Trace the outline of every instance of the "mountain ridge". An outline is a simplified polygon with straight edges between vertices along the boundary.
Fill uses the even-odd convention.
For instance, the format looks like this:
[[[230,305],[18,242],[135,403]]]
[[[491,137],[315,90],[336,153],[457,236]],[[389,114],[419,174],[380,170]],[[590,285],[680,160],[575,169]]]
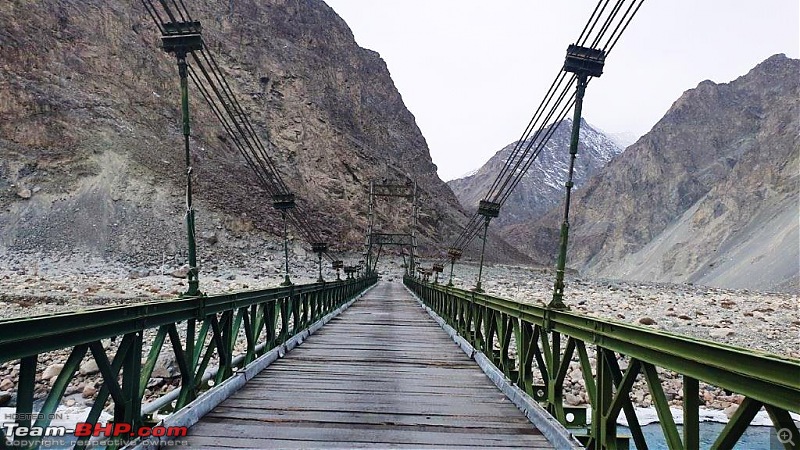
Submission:
[[[98,0],[79,2],[48,0],[34,3],[18,0],[0,6],[0,123],[0,246],[16,251],[57,252],[77,250],[136,261],[151,261],[182,252],[184,171],[177,74],[174,57],[160,50],[158,31],[141,4],[111,4]],[[418,230],[423,249],[454,235],[465,217],[450,189],[438,178],[426,142],[378,53],[358,46],[345,22],[322,1],[244,1],[228,4],[191,4],[193,17],[202,21],[204,38],[262,140],[275,150],[271,155],[288,185],[311,211],[309,219],[339,251],[360,248],[367,227],[368,181],[386,179],[392,182],[418,181],[423,209]],[[199,243],[202,256],[225,248],[227,255],[238,259],[245,250],[258,253],[265,239],[280,233],[280,221],[242,157],[234,150],[194,86],[190,85],[191,142],[198,234],[210,236]],[[410,205],[378,206],[375,217],[404,229],[410,227]]]
[[[557,127],[551,137],[516,187],[511,193],[501,209],[500,216],[492,221],[492,228],[498,227],[502,236],[507,227],[535,219],[559,203],[563,197],[568,168],[568,154],[572,123],[572,119],[566,119],[558,123],[549,125],[544,131],[543,136],[547,134],[552,127]],[[589,123],[582,119],[574,178],[575,186],[579,189],[582,184],[602,167],[622,151],[622,148]],[[466,211],[475,211],[479,201],[483,199],[499,172],[505,165],[513,149],[519,144],[517,140],[501,149],[472,175],[447,182]],[[531,143],[529,138],[524,145]]]
[[[797,286],[798,262],[797,223],[787,219],[788,210],[796,215],[798,199],[798,110],[800,61],[776,54],[732,82],[718,84],[705,80],[683,94],[653,129],[605,167],[584,188],[575,193],[572,211],[568,264],[591,276],[649,281],[684,282],[760,290],[785,289]],[[524,251],[543,263],[551,263],[560,221],[558,207],[534,223],[517,226],[507,236],[524,244]],[[755,245],[760,240],[767,244]]]

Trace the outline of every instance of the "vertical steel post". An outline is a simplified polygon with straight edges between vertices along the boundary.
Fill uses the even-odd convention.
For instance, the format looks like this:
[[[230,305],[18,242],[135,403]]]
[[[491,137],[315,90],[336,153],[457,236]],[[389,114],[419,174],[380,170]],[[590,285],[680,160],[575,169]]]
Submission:
[[[579,73],[578,78],[570,144],[570,160],[567,183],[565,183],[566,191],[564,217],[560,233],[560,243],[557,263],[553,297],[547,307],[557,309],[567,309],[566,305],[563,303],[564,279],[564,275],[566,263],[566,255],[568,243],[569,223],[569,214],[571,194],[571,190],[574,184],[573,179],[574,166],[578,148],[580,125],[583,99],[587,83],[587,75]]]
[[[450,262],[451,262],[451,266],[449,278],[449,281],[447,285],[448,287],[452,287],[453,285],[453,276],[454,268],[455,258],[451,257]]]
[[[614,352],[598,346],[596,357],[596,383],[597,403],[592,412],[593,416],[592,421],[592,434],[596,443],[595,448],[610,449],[617,449],[616,417],[608,417],[608,413],[611,408],[613,397],[613,388],[614,384],[613,375],[609,367],[608,359],[615,358]]]
[[[319,275],[317,281],[319,283],[325,282],[322,276],[322,252],[318,252],[318,263]]]
[[[411,246],[410,263],[409,261],[410,269],[410,274],[413,276],[416,272],[416,264],[415,260],[416,248],[416,237],[415,233],[417,226],[418,219],[417,190],[417,183],[418,182],[414,181],[413,186],[413,207],[412,211],[413,217],[411,233]]]
[[[368,230],[365,244],[367,252],[366,259],[367,268],[369,272],[373,264],[372,261],[372,243],[374,228],[374,215],[373,211],[374,205],[374,182],[370,180],[369,191],[368,218]]]
[[[38,359],[38,355],[31,355],[33,356],[24,357],[20,359],[19,381],[17,393],[17,401],[15,422],[21,427],[30,427],[32,422],[31,418],[32,416],[35,390],[36,386],[36,370]]]
[[[475,292],[482,293],[484,291],[481,286],[482,270],[484,262],[484,256],[488,230],[489,223],[491,219],[487,216],[484,221],[484,225],[483,238],[480,261],[479,267],[479,271],[476,286],[472,290]]]
[[[142,332],[131,332],[133,342],[124,355],[122,375],[122,391],[124,398],[123,405],[115,404],[114,419],[116,423],[129,423],[132,427],[132,432],[135,433],[142,425],[140,388],[142,361],[141,363],[142,349]]]
[[[548,389],[548,409],[551,414],[558,419],[561,423],[565,423],[565,413],[563,405],[563,381],[558,384],[558,373],[562,370],[561,333],[551,330],[551,334],[550,355],[549,354],[550,361],[548,374],[549,378],[547,385]]]
[[[683,378],[683,439],[684,448],[688,450],[698,449],[700,444],[699,419],[699,380],[684,375]]]
[[[285,260],[285,278],[281,285],[282,286],[290,286],[293,284],[290,279],[289,271],[288,246],[288,237],[287,224],[286,211],[281,209],[282,218],[283,222],[284,254]]]
[[[201,295],[199,288],[199,270],[197,266],[195,230],[195,213],[193,208],[192,195],[192,168],[190,150],[190,125],[188,91],[188,79],[186,57],[185,51],[176,53],[180,79],[181,99],[181,103],[185,156],[187,182],[186,193],[186,213],[185,220],[187,229],[188,241],[188,248],[189,270],[187,275],[188,279],[188,289],[184,296],[197,296]]]

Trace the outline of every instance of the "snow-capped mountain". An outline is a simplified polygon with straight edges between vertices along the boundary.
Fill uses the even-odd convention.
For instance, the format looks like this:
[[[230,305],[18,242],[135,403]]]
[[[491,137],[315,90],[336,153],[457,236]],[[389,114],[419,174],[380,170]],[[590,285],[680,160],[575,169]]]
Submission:
[[[493,221],[491,225],[503,227],[534,220],[563,200],[569,162],[569,145],[572,123],[571,119],[566,119],[552,126],[558,126],[551,138],[506,200],[498,218]],[[622,152],[623,148],[606,135],[582,120],[580,133],[578,153],[573,180],[577,189],[591,176],[617,155]],[[447,182],[469,214],[475,211],[480,200],[484,199],[497,176],[505,165],[517,143],[516,141],[496,153],[487,163],[470,176]]]
[[[611,140],[620,146],[624,149],[635,143],[641,136],[641,134],[639,134],[627,131],[612,133],[604,132]]]
[[[800,61],[779,53],[770,57],[739,78],[723,84],[705,80],[683,94],[651,130],[595,175],[573,196],[570,217],[570,242],[568,265],[588,276],[657,282],[688,282],[732,289],[798,292],[800,281],[798,217],[800,141],[800,77]],[[535,260],[550,265],[557,250],[562,212],[556,207],[539,220],[504,230],[504,237]]]

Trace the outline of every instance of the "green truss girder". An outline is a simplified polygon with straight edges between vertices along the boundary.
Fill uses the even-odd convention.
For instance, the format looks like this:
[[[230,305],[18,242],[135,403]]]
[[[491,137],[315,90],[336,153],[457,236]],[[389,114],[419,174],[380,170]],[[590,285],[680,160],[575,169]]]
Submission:
[[[50,417],[60,402],[68,385],[74,378],[83,357],[88,354],[96,361],[103,383],[87,419],[87,423],[96,423],[107,400],[111,397],[114,405],[114,421],[129,423],[135,429],[149,424],[141,411],[144,394],[157,360],[168,338],[180,370],[181,385],[176,407],[180,408],[192,400],[203,388],[202,376],[215,356],[218,366],[215,382],[220,383],[234,372],[233,352],[238,335],[243,331],[247,345],[246,353],[237,366],[245,365],[331,312],[377,281],[377,277],[373,276],[337,283],[322,283],[198,298],[169,300],[13,319],[0,320],[0,363],[20,359],[20,374],[17,383],[18,398],[16,412],[19,417],[29,417],[33,410],[36,369],[39,354],[62,349],[71,350],[71,354],[57,378],[37,416]],[[102,340],[123,336],[112,363],[102,344]],[[156,329],[149,351],[143,352],[143,332],[147,329]],[[186,320],[185,335],[179,331],[177,324]],[[0,448],[5,448],[5,437],[0,430]],[[32,421],[19,419],[19,425],[29,426]],[[40,420],[35,425],[44,427],[49,420]],[[264,345],[256,352],[256,342]],[[87,440],[81,437],[78,447]],[[202,322],[198,333],[197,320]]]
[[[349,290],[355,284],[363,283],[362,279],[339,284],[323,283],[186,299],[144,302],[133,305],[97,308],[78,312],[68,312],[22,318],[0,320],[0,362],[60,349],[94,341],[191,319],[201,320],[208,316],[265,302],[269,303],[306,294],[316,294],[331,290]]]
[[[408,278],[405,282],[424,297],[431,298],[431,292],[436,291],[476,307],[485,307],[531,324],[541,326],[589,344],[594,344],[656,366],[675,371],[682,374],[746,396],[762,402],[795,412],[800,412],[800,360],[759,351],[732,346],[601,318],[564,311],[558,311],[449,287],[424,283]]]
[[[612,449],[622,445],[616,434],[616,418],[623,412],[628,417],[633,439],[638,447],[647,447],[629,395],[638,373],[645,380],[661,420],[661,426],[670,449],[697,449],[699,445],[699,381],[745,396],[744,402],[712,448],[729,448],[736,442],[756,411],[764,405],[776,428],[796,429],[788,411],[800,412],[800,360],[728,345],[558,309],[528,305],[479,293],[429,283],[407,276],[404,281],[425,303],[493,362],[507,377],[539,402],[564,425],[572,427],[578,438],[590,448]],[[595,413],[592,427],[566,423],[562,387],[568,366],[575,358],[581,367],[589,399]],[[657,367],[681,374],[684,381],[684,431],[682,437],[672,419]],[[586,345],[595,345],[598,355],[598,369],[593,376]],[[544,386],[533,385],[531,376],[537,368],[542,377]],[[514,334],[517,353],[513,358],[509,354],[512,333]],[[616,356],[627,359],[628,367],[623,375]],[[589,434],[581,435],[580,428]]]

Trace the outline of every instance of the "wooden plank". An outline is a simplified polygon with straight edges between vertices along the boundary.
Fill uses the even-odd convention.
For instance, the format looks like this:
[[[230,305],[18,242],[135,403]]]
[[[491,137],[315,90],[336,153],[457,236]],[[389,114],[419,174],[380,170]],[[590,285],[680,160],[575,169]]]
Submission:
[[[352,412],[346,415],[331,411],[288,411],[281,409],[234,407],[224,407],[220,406],[205,417],[212,418],[227,418],[232,419],[255,420],[263,422],[323,422],[346,423],[419,425],[446,426],[474,427],[478,424],[483,427],[507,427],[514,424],[528,426],[530,422],[523,417],[512,417],[504,416],[499,418],[466,414],[452,415],[405,415],[393,413],[382,413]]]
[[[198,448],[223,448],[246,449],[275,449],[298,448],[309,448],[309,443],[303,440],[267,439],[259,439],[236,437],[196,436],[191,440],[191,445]],[[333,442],[315,441],[312,448],[346,448],[350,449],[363,448],[408,449],[442,449],[441,445],[386,443],[365,443],[349,442],[344,447],[341,442]],[[519,450],[519,447],[511,446],[493,446],[492,449],[501,450]],[[447,448],[478,449],[483,448],[479,445],[465,445],[456,447],[451,446]],[[553,448],[549,446],[539,448]]]
[[[333,398],[340,402],[352,403],[359,402],[374,403],[377,398],[393,396],[394,397],[402,396],[403,402],[425,405],[429,404],[438,405],[444,402],[463,401],[465,400],[477,405],[494,405],[498,403],[509,403],[508,399],[499,391],[489,395],[482,393],[463,392],[457,395],[452,394],[435,396],[427,393],[417,393],[407,392],[399,393],[385,390],[379,391],[368,391],[360,390],[356,392],[343,390],[320,392],[315,389],[305,393],[302,403],[296,399],[296,393],[276,390],[264,391],[248,390],[238,392],[230,398],[245,400],[259,400],[275,402],[286,401],[298,405],[304,404],[315,405],[328,401]]]
[[[553,448],[543,436],[426,314],[413,300],[399,283],[382,283],[294,350],[262,372],[189,430],[188,443],[197,447],[266,448],[344,447],[421,448],[461,447],[466,448]]]
[[[279,420],[268,422],[251,418],[236,418],[228,416],[220,417],[210,417],[203,422],[207,424],[216,424],[240,426],[250,426],[259,427],[266,423],[276,427],[287,427],[291,428],[304,427],[310,427],[330,429],[349,429],[356,428],[363,431],[367,430],[376,432],[390,430],[407,429],[417,432],[456,433],[460,434],[466,431],[470,433],[479,433],[483,435],[505,435],[509,434],[520,435],[537,435],[541,433],[523,423],[519,423],[514,426],[477,426],[475,421],[468,425],[457,425],[453,422],[444,422],[437,424],[424,423],[382,422],[361,422],[362,416],[349,416],[350,420],[339,420],[329,421],[323,420],[309,421]]]
[[[401,430],[396,427],[389,429],[377,429],[369,427],[355,428],[351,426],[343,427],[333,427],[282,425],[271,424],[267,426],[261,423],[245,425],[237,423],[211,423],[204,421],[192,427],[192,435],[213,436],[245,436],[251,439],[284,439],[308,442],[313,446],[315,441],[321,441],[345,443],[372,443],[376,444],[389,443],[441,445],[461,445],[480,446],[486,448],[496,445],[523,447],[531,447],[548,443],[543,436],[535,434],[486,434],[478,432],[469,432],[462,429],[458,432],[418,431],[410,427],[406,430]]]
[[[456,396],[473,395],[471,394],[465,394],[463,388],[442,383],[436,384],[420,384],[412,386],[398,386],[390,380],[384,382],[380,382],[375,380],[359,380],[355,381],[347,380],[337,380],[323,384],[319,384],[314,387],[314,392],[327,392],[334,393],[340,391],[351,392],[355,389],[359,389],[363,392],[376,394],[386,392],[387,389],[392,389],[398,393],[402,393],[423,394],[437,396]],[[265,389],[273,391],[278,391],[295,388],[294,383],[260,383],[252,382],[254,387],[259,386]],[[479,386],[470,390],[470,393],[476,393],[489,395],[493,395],[497,390],[490,387]]]
[[[473,405],[467,402],[432,403],[412,405],[403,403],[402,396],[394,399],[376,398],[371,401],[352,401],[348,404],[339,402],[335,399],[329,399],[330,403],[322,405],[311,402],[292,403],[284,400],[276,401],[257,399],[244,399],[238,398],[230,399],[240,406],[255,408],[261,405],[267,408],[283,408],[288,411],[338,411],[342,413],[347,413],[356,411],[382,413],[433,415],[440,414],[450,415],[457,414],[467,408],[472,412],[479,414],[495,414],[502,413],[509,414],[513,412],[507,409],[512,408],[517,411],[512,403],[498,403],[491,405]]]

